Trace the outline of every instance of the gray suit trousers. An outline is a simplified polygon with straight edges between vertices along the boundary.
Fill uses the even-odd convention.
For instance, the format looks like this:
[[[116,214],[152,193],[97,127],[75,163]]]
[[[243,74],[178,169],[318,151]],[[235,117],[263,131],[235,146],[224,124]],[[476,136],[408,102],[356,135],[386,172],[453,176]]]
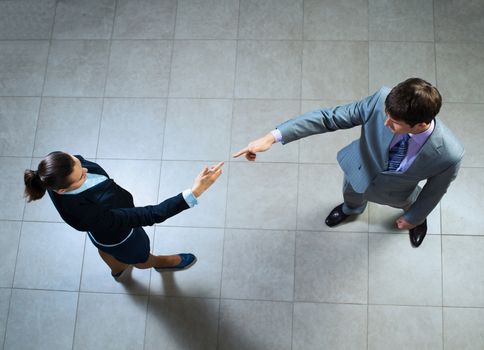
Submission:
[[[416,187],[409,197],[403,200],[399,198],[395,198],[395,200],[389,200],[387,195],[384,200],[380,194],[385,190],[380,188],[373,183],[372,182],[364,193],[355,192],[345,175],[343,183],[343,198],[344,196],[343,212],[348,215],[356,215],[360,214],[365,210],[368,201],[384,205],[387,205],[395,208],[402,209],[406,212],[416,200],[421,190],[420,186]]]

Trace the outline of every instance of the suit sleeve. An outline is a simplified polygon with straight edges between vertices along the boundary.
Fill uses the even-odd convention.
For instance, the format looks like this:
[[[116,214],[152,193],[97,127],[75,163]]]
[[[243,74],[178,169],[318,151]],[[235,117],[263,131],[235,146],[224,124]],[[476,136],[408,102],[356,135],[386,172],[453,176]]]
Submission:
[[[374,94],[362,100],[348,104],[330,108],[321,109],[306,113],[283,123],[276,128],[281,132],[282,138],[282,143],[285,144],[311,135],[335,131],[341,129],[348,129],[365,123],[370,117],[377,106],[382,104],[388,93],[388,88],[382,88]]]
[[[176,196],[167,199],[159,204],[141,207],[125,208],[118,208],[101,211],[101,212],[95,219],[103,229],[110,230],[114,230],[126,228],[132,228],[144,226],[150,226],[156,223],[160,223],[177,214],[189,208],[189,206],[186,202],[181,193]]]
[[[417,199],[403,216],[407,222],[417,225],[423,222],[440,201],[446,192],[451,183],[457,176],[461,163],[460,161],[445,170],[445,171],[435,176],[428,179],[417,198]]]

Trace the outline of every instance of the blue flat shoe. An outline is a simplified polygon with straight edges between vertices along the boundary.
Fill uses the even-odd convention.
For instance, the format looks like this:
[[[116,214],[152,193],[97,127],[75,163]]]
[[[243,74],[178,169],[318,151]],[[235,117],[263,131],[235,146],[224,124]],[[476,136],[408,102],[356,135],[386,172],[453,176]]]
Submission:
[[[181,257],[181,262],[177,265],[169,267],[155,267],[156,272],[172,272],[184,270],[188,269],[196,263],[197,259],[193,254],[189,253],[182,253],[177,255]]]

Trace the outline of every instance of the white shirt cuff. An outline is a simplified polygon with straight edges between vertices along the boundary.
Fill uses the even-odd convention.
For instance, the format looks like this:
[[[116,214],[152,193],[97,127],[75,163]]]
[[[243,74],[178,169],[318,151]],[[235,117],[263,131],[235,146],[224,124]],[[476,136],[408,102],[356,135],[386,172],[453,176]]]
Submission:
[[[276,142],[281,142],[282,140],[282,135],[279,129],[275,128],[277,129],[272,130],[271,133],[274,137]]]
[[[191,190],[192,189],[187,189],[183,191],[182,194],[186,202],[189,206],[191,208],[198,204],[198,200],[197,199],[193,194]]]

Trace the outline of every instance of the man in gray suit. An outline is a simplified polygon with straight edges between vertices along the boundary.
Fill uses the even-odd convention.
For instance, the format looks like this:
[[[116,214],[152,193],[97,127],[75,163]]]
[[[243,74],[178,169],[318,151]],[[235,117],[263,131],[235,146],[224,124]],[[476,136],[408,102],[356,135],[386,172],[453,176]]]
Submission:
[[[288,143],[308,136],[357,126],[361,126],[361,137],[338,152],[337,159],[344,172],[343,194],[344,202],[333,209],[326,219],[326,224],[331,227],[340,224],[351,215],[361,214],[365,209],[368,201],[403,209],[405,213],[395,221],[398,229],[408,229],[411,243],[414,248],[420,246],[427,232],[426,218],[439,202],[457,175],[464,152],[462,145],[440,119],[436,118],[441,106],[441,96],[437,89],[429,83],[419,78],[410,78],[391,89],[384,87],[372,95],[362,100],[333,108],[322,109],[307,113],[285,122],[263,137],[251,142],[248,146],[234,154],[234,158],[243,155],[250,161],[255,161],[257,152],[267,151],[275,142]],[[417,183],[426,179],[425,185],[421,189]]]

